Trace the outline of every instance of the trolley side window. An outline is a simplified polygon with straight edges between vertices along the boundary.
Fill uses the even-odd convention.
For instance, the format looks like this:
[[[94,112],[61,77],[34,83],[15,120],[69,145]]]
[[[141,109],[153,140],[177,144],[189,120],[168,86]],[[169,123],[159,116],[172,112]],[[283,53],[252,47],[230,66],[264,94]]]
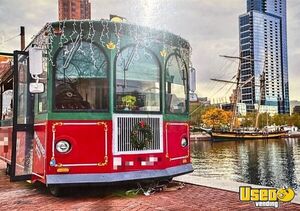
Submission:
[[[179,54],[175,53],[176,54],[171,54],[168,58],[166,64],[166,108],[168,113],[175,113],[179,114],[187,112],[187,108],[186,104],[187,100],[187,68],[185,63],[181,56]]]
[[[13,80],[12,78],[6,81],[2,84],[2,94],[1,92],[2,100],[2,116],[1,120],[11,120],[13,117]]]
[[[160,79],[160,68],[159,63],[157,59],[154,54],[148,49],[144,47],[137,45],[133,45],[123,49],[120,53],[117,58],[116,65],[116,79],[115,83],[116,97],[116,102],[115,109],[118,111],[151,112],[160,112],[161,110]]]
[[[83,41],[81,42],[69,43],[60,50],[56,58],[55,85],[54,95],[55,97],[55,110],[65,110],[80,111],[89,110],[108,111],[108,103],[109,99],[108,90],[108,60],[101,48],[95,44]]]

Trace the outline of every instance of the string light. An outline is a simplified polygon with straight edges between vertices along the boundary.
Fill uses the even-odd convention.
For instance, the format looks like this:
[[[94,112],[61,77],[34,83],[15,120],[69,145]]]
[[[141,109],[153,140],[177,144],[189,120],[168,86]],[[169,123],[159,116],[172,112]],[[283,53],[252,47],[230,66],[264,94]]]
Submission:
[[[82,54],[85,56],[86,54],[85,50],[84,52],[82,48],[83,44],[83,40],[84,36],[83,34],[84,30],[83,32],[83,26],[82,28],[83,21],[81,20],[79,25],[80,29],[79,35],[80,39],[80,45],[78,49],[77,50]]]
[[[89,28],[88,39],[90,39],[90,48],[92,61],[95,69],[97,69],[96,65],[96,61],[95,56],[93,49],[93,45],[95,33],[94,25],[92,21],[90,21],[89,24]]]
[[[105,25],[102,23],[105,21],[101,20],[99,26],[99,31],[101,31],[100,38],[100,43],[104,48],[105,46],[105,42],[103,40],[104,33],[106,29]]]
[[[47,29],[47,33],[49,40],[49,42],[47,46],[48,48],[49,54],[48,59],[49,57],[49,62],[50,62],[52,66],[54,66],[53,57],[53,50],[54,46],[53,45],[54,39],[56,36],[54,33],[54,28],[53,30],[52,24],[48,24]]]
[[[66,59],[63,67],[66,68],[76,52],[85,56],[90,56],[95,69],[97,60],[94,50],[95,50],[94,43],[97,43],[104,48],[111,50],[116,50],[116,55],[119,56],[122,45],[122,40],[128,39],[130,43],[134,43],[135,45],[134,50],[135,52],[133,60],[138,60],[141,55],[137,54],[138,49],[141,49],[145,57],[151,57],[148,50],[153,46],[151,50],[159,48],[158,55],[160,55],[165,64],[168,55],[176,52],[181,55],[187,65],[190,60],[192,52],[192,49],[186,41],[177,36],[165,31],[158,31],[132,24],[111,22],[103,19],[96,21],[72,21],[64,21],[56,23],[59,29],[55,28],[55,24],[48,23],[44,28],[44,32],[35,37],[34,42],[37,46],[43,49],[43,53],[48,55],[49,62],[52,66],[56,66],[53,60],[54,53],[56,46],[63,48]],[[89,52],[85,51],[83,44],[85,42],[89,42]]]
[[[60,47],[63,47],[64,44],[68,42],[68,40],[66,36],[65,35],[65,26],[66,22],[64,20],[63,22],[61,32],[62,32],[60,42]]]

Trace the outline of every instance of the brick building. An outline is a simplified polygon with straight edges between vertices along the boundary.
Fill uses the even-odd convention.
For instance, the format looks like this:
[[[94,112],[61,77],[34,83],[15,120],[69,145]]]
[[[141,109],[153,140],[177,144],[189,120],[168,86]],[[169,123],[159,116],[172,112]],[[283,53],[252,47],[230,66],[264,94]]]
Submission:
[[[66,20],[73,19],[77,20],[86,19],[91,19],[91,3],[88,1],[90,0],[58,0],[59,21],[60,20]]]

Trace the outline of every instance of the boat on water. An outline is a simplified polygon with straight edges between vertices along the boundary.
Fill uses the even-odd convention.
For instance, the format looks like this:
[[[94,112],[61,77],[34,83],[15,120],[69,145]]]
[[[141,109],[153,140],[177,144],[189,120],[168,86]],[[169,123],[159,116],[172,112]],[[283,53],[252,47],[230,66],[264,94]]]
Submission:
[[[198,131],[202,131],[202,140],[204,138],[203,137],[208,138],[207,136],[211,135],[211,140],[214,141],[238,140],[259,139],[273,139],[280,138],[289,137],[290,135],[289,131],[288,131],[283,128],[275,130],[268,130],[268,127],[263,130],[255,130],[255,128],[251,128],[236,129],[231,131],[219,130],[212,129],[208,128],[199,127],[195,127],[191,130]],[[194,136],[193,139],[197,140]],[[300,133],[299,131],[299,135],[300,137]]]
[[[212,131],[211,133],[212,139],[213,141],[224,140],[237,140],[256,139],[272,139],[285,137],[287,134],[287,132],[285,131],[276,131],[272,132],[260,131],[252,131],[254,132],[248,131],[222,131],[216,132],[218,131]]]

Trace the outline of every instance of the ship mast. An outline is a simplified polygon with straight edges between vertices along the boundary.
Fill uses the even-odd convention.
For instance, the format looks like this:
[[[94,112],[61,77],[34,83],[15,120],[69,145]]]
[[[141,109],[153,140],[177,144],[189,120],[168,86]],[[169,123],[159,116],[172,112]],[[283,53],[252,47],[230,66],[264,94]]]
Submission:
[[[265,72],[263,71],[262,75],[260,77],[260,98],[258,103],[258,107],[256,117],[255,124],[255,128],[258,128],[258,125],[260,113],[260,108],[262,101],[263,97],[262,96],[264,91],[265,83]]]
[[[230,132],[232,132],[234,127],[236,126],[236,124],[238,113],[238,108],[237,103],[238,103],[240,99],[239,100],[240,96],[240,83],[241,67],[241,62],[239,62],[238,71],[236,79],[236,91],[234,91],[233,108],[233,114],[231,123],[230,128]]]
[[[266,81],[265,77],[266,61],[264,62],[263,71],[260,77],[260,98],[258,103],[258,107],[256,117],[255,124],[255,128],[258,128],[258,124],[260,113],[260,108],[262,103],[263,97],[264,99],[265,97],[265,79]],[[275,77],[271,80],[269,80],[269,83],[275,80],[276,79],[278,79],[278,75],[277,77]],[[268,124],[268,119],[267,120],[267,126]],[[268,114],[267,113],[267,118],[268,118]],[[263,96],[264,94],[264,97]]]
[[[231,133],[236,125],[236,124],[238,113],[238,107],[237,105],[240,100],[240,95],[241,89],[244,85],[248,84],[252,80],[254,76],[251,77],[244,82],[242,82],[240,81],[241,75],[241,68],[242,60],[254,61],[253,59],[245,57],[228,56],[224,55],[219,55],[222,57],[232,59],[239,59],[239,63],[237,76],[236,79],[236,90],[234,91],[233,108],[233,113],[232,120],[230,126],[230,131]],[[227,82],[224,80],[220,80],[218,81]]]

